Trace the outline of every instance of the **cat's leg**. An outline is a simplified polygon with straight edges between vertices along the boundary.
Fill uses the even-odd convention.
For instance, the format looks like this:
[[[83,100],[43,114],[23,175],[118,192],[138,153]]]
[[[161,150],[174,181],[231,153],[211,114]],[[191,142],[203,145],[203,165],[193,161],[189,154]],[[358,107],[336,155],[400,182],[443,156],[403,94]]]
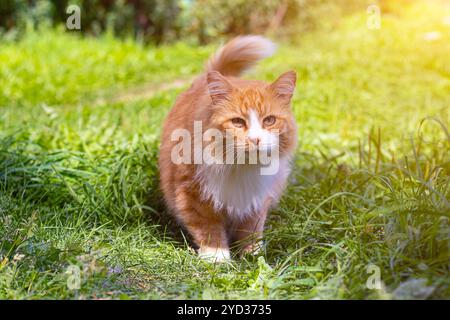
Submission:
[[[200,257],[213,262],[223,262],[230,259],[230,254],[228,238],[225,226],[225,221],[223,216],[214,211],[209,205],[199,202],[197,197],[191,195],[187,192],[182,192],[177,194],[176,204],[177,216],[192,237],[195,243],[199,247],[198,252]]]
[[[244,219],[236,223],[233,234],[233,241],[238,242],[241,247],[242,254],[252,253],[253,254],[257,254],[262,248],[263,243],[262,242],[264,227],[268,211],[272,202],[272,198],[268,198],[265,202],[263,207],[259,212],[249,215]]]

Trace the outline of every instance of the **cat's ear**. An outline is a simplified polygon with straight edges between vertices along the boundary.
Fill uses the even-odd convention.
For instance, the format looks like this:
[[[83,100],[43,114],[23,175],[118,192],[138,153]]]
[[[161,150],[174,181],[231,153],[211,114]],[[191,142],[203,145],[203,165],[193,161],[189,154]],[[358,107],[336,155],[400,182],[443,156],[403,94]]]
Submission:
[[[295,89],[296,83],[296,71],[289,71],[284,73],[275,80],[269,87],[275,96],[285,103],[290,103],[292,97]]]
[[[228,98],[233,89],[232,85],[229,82],[220,72],[216,71],[210,71],[207,75],[207,81],[209,93],[211,98],[214,103],[221,101]]]

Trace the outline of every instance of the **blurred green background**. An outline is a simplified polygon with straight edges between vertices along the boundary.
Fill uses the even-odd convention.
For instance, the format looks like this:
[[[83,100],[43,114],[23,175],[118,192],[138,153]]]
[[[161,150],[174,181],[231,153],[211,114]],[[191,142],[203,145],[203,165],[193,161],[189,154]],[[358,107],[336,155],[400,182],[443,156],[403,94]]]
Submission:
[[[82,33],[86,35],[98,35],[107,31],[119,37],[131,37],[153,43],[171,42],[179,39],[204,44],[218,38],[241,34],[264,33],[274,34],[289,39],[296,39],[300,33],[319,27],[333,27],[347,14],[365,10],[369,4],[377,4],[386,13],[394,13],[411,4],[411,1],[403,0],[396,1],[338,0],[334,1],[314,0],[269,0],[265,1],[251,0],[87,0],[59,0],[1,0],[0,5],[0,30],[10,33],[10,37],[17,37],[28,29],[64,24],[68,16],[65,8],[74,4],[82,8]]]

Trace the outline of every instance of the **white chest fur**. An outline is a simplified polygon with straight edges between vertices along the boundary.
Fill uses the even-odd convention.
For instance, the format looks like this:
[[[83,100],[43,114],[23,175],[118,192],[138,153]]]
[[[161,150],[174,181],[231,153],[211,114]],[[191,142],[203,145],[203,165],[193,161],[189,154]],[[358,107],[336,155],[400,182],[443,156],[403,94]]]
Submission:
[[[290,169],[289,159],[280,159],[280,163],[279,168],[275,174],[271,175],[261,175],[261,166],[245,164],[246,165],[200,165],[197,167],[196,178],[200,185],[201,189],[202,200],[210,200],[213,204],[215,210],[226,210],[231,217],[238,219],[250,214],[259,212],[262,208],[267,198],[271,197],[277,202],[285,185]]]

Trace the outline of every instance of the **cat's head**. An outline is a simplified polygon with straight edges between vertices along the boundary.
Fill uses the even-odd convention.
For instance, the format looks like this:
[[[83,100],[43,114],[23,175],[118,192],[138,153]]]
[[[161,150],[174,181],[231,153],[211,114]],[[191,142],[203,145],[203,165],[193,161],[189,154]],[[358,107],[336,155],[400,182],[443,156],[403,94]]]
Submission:
[[[210,121],[211,126],[234,136],[235,147],[247,150],[277,150],[280,156],[290,154],[295,148],[297,139],[296,124],[291,108],[291,101],[296,83],[296,74],[293,70],[285,73],[271,84],[255,81],[248,81],[242,82],[229,80],[216,71],[212,71],[207,74],[208,89],[212,102],[212,107]]]

